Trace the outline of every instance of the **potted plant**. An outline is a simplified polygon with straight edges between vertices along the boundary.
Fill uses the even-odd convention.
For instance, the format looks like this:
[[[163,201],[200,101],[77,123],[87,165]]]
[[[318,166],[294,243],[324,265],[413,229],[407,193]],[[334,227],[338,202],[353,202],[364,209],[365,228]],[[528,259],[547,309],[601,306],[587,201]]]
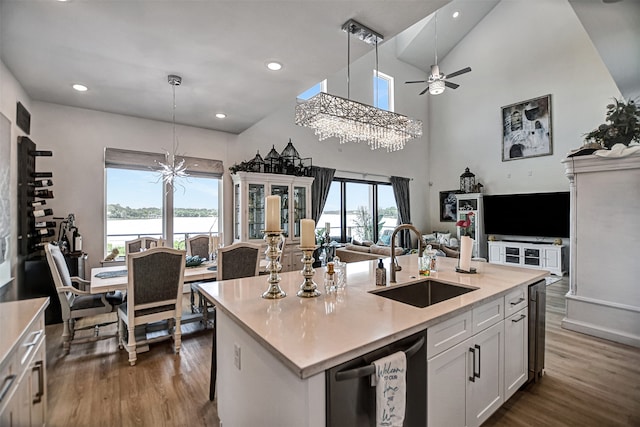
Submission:
[[[586,144],[595,143],[609,149],[619,142],[627,146],[633,141],[640,143],[640,109],[634,100],[625,101],[614,98],[614,103],[607,105],[606,122],[596,129],[584,135]]]

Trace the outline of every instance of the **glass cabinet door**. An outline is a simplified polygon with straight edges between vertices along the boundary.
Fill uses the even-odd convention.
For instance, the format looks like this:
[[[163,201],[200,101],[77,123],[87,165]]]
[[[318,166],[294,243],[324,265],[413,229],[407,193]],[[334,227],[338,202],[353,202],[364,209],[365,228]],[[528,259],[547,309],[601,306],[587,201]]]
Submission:
[[[248,184],[248,232],[247,239],[262,239],[264,234],[260,231],[264,228],[265,212],[265,184]]]
[[[280,214],[283,233],[284,237],[288,237],[289,233],[289,185],[272,185],[271,190],[271,195],[279,195],[281,199],[281,214]]]
[[[240,211],[241,207],[240,192],[240,184],[234,184],[234,200],[233,223],[233,228],[234,240],[240,240],[240,224],[241,218]]]
[[[300,220],[306,218],[306,187],[294,187],[293,194],[294,205],[293,216],[294,214],[293,231],[293,238],[297,238],[301,236]]]

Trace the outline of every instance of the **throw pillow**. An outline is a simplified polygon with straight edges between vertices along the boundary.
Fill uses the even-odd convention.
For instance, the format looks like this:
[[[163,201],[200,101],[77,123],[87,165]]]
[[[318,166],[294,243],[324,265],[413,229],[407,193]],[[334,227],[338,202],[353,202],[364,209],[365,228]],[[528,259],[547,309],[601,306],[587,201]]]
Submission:
[[[374,244],[374,242],[369,240],[363,240],[362,243],[363,246],[369,247]]]
[[[362,241],[361,243],[360,241],[356,239],[352,239],[351,244],[360,246],[362,245]]]
[[[383,246],[373,245],[369,248],[371,253],[381,255],[390,256],[391,252],[391,248],[386,246]],[[395,254],[397,255],[401,255],[405,252],[403,248],[396,247],[398,248],[395,248]]]
[[[427,243],[438,241],[435,233],[430,233],[432,234],[428,234],[422,235],[423,240]]]

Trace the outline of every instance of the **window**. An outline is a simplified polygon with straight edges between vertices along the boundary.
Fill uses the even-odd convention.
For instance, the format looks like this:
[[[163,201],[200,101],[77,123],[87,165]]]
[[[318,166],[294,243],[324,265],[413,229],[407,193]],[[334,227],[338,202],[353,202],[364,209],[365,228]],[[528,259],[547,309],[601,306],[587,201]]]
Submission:
[[[321,82],[320,82],[308,89],[297,97],[298,99],[307,100],[311,98],[317,94],[321,92],[326,92],[326,86],[327,82],[326,79]]]
[[[391,184],[378,182],[352,180],[343,178],[335,178],[331,185],[325,206],[317,225],[318,232],[323,232],[327,222],[331,224],[330,236],[333,240],[345,242],[355,239],[361,241],[366,240],[388,244],[392,230],[398,223],[397,207]]]
[[[121,255],[125,255],[124,242],[143,236],[162,237],[173,247],[184,249],[186,238],[193,235],[222,231],[218,215],[220,203],[220,192],[223,167],[221,161],[184,157],[189,177],[176,179],[174,192],[166,187],[158,172],[158,161],[165,162],[165,155],[107,148],[105,152],[106,206],[106,226],[105,249],[108,254],[116,247]]]
[[[394,111],[394,101],[393,97],[394,87],[394,78],[381,72],[374,70],[373,77],[373,105],[378,108],[390,111]]]

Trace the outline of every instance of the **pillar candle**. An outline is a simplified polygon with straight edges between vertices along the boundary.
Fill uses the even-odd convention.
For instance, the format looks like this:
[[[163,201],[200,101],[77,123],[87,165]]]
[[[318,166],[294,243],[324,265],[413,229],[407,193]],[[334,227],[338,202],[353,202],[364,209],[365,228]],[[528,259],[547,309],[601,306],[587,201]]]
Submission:
[[[473,239],[468,236],[461,236],[460,248],[459,269],[466,271],[470,271],[471,265],[471,259],[473,244]]]
[[[330,233],[331,228],[331,224],[330,222],[326,222],[325,225],[325,231],[326,233]]]
[[[301,241],[300,246],[304,248],[308,248],[315,247],[315,223],[313,219],[301,219]]]
[[[265,231],[281,231],[280,205],[280,196],[276,195],[266,196],[266,206],[265,227]]]

